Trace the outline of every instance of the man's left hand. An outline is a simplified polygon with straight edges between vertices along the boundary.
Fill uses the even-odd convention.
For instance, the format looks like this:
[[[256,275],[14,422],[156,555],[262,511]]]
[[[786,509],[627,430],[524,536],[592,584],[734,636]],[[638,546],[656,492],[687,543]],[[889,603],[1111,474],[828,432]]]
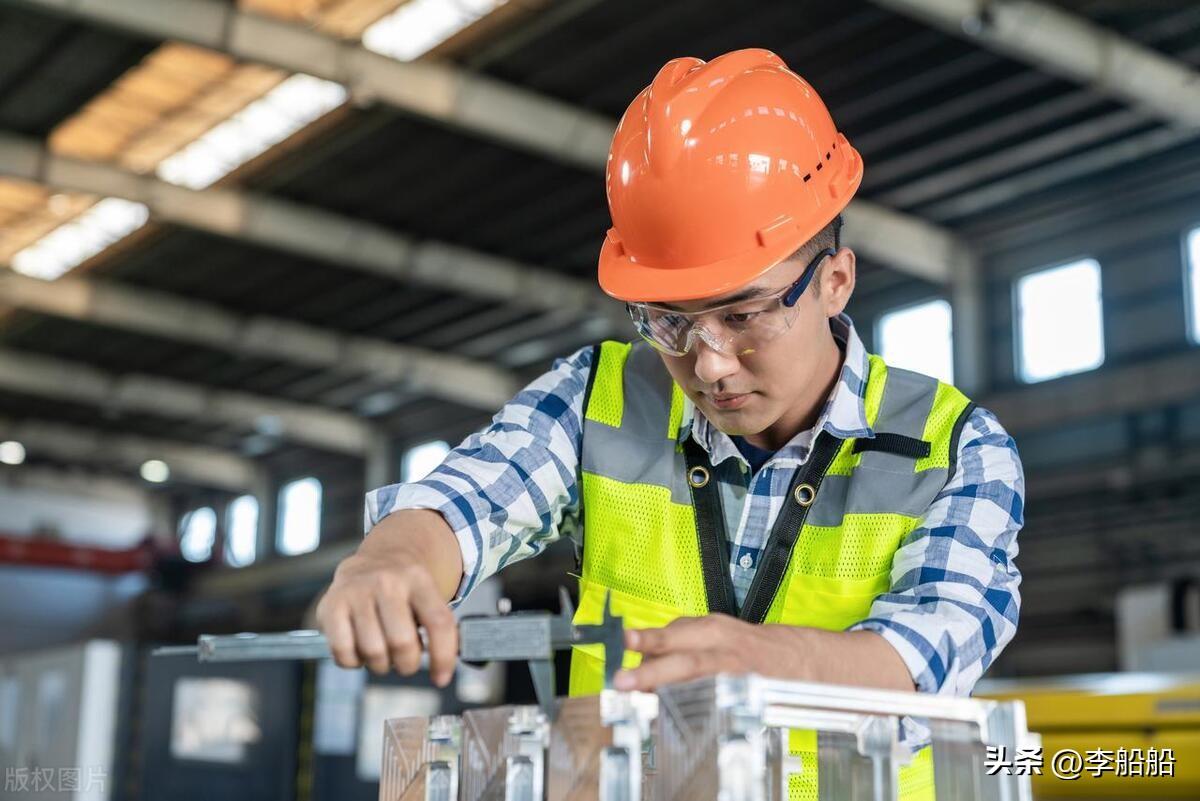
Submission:
[[[617,690],[650,691],[662,685],[692,680],[723,672],[736,673],[752,672],[765,676],[803,680],[807,678],[802,643],[805,630],[798,627],[774,625],[757,625],[723,614],[714,614],[703,617],[680,618],[661,628],[626,631],[626,647],[642,653],[643,661],[639,667],[619,672],[614,681]]]

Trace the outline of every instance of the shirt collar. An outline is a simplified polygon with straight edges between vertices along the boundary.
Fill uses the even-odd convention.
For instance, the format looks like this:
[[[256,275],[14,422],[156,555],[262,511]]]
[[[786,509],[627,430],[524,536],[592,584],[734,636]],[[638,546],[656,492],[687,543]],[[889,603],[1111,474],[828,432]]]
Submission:
[[[825,431],[840,439],[861,438],[872,438],[875,434],[866,421],[865,397],[869,363],[868,355],[849,316],[842,313],[829,321],[835,340],[845,355],[839,379],[826,402],[814,428],[799,433],[776,453],[775,460],[804,462],[817,432]],[[744,458],[729,437],[714,426],[695,408],[693,403],[685,397],[682,424],[680,428],[680,442],[689,435],[706,450],[712,463],[719,464],[730,457],[745,463]]]

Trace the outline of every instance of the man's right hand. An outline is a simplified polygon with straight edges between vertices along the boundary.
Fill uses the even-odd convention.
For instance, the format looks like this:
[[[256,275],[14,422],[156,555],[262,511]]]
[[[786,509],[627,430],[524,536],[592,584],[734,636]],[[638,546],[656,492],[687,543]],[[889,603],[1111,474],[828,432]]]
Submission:
[[[461,552],[452,531],[438,512],[427,510],[405,510],[388,515],[373,528],[355,554],[344,560],[335,571],[334,580],[317,607],[316,617],[338,665],[350,668],[364,666],[381,676],[393,667],[402,675],[412,675],[419,669],[422,647],[418,626],[425,628],[431,678],[439,688],[449,684],[457,661],[458,639],[456,620],[447,603],[458,589],[463,571]]]

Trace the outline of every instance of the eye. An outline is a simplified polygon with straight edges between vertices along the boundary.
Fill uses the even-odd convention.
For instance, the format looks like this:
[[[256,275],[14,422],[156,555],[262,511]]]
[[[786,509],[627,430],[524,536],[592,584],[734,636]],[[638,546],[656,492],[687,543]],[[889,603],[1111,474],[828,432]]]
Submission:
[[[728,324],[746,324],[757,316],[761,312],[755,311],[748,311],[744,312],[732,312],[727,314],[725,319]]]

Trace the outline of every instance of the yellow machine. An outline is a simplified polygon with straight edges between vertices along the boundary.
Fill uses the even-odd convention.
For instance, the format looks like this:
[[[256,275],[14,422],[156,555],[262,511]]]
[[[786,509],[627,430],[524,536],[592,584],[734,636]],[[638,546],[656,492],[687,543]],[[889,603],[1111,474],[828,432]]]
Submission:
[[[1163,798],[1200,799],[1200,672],[1192,674],[1142,673],[1095,674],[1045,679],[982,682],[976,696],[1005,700],[1020,699],[1026,704],[1029,730],[1042,734],[1044,765],[1041,775],[1033,775],[1034,798],[1154,799]],[[1053,762],[1056,754],[1069,749],[1080,755],[1081,765],[1070,755],[1059,763],[1060,772],[1069,775],[1081,767],[1077,780],[1056,777]]]

